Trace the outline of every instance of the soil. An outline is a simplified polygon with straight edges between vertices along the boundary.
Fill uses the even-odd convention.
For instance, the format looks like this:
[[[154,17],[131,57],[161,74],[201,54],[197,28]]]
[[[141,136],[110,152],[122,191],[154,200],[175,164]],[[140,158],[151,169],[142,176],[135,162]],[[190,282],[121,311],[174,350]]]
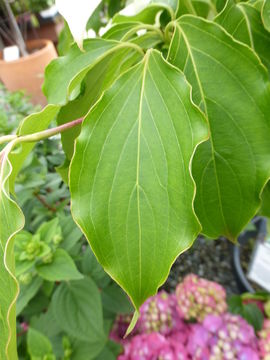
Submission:
[[[186,274],[193,273],[199,275],[199,276],[219,283],[226,289],[228,295],[237,294],[240,292],[239,291],[231,264],[231,254],[230,249],[231,245],[229,241],[225,239],[210,240],[202,237],[198,237],[191,249],[180,255],[174,264],[167,280],[163,287],[166,290],[170,292],[174,291],[178,283],[182,281]]]

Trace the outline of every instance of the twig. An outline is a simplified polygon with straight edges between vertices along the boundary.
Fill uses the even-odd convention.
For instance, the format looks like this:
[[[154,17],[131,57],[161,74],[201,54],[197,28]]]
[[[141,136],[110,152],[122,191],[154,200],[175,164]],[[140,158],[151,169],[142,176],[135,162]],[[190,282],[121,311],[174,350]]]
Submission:
[[[34,193],[34,195],[37,199],[37,200],[41,201],[39,202],[43,204],[41,205],[45,205],[43,206],[45,207],[49,210],[53,212],[56,212],[57,210],[56,208],[50,205],[46,202],[44,198],[37,193]]]

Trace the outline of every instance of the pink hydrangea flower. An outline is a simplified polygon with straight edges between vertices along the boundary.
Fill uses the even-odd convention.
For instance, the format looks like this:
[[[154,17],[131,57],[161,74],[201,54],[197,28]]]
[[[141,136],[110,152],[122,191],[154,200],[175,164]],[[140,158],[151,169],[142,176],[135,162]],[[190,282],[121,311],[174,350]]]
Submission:
[[[146,333],[159,332],[160,334],[167,335],[171,332],[174,326],[177,322],[173,310],[175,307],[175,300],[170,297],[172,296],[168,294],[164,291],[161,291],[156,295],[150,298],[141,306],[140,311],[140,317],[138,321],[138,331],[141,333]]]
[[[186,276],[183,282],[178,285],[176,289],[177,309],[180,316],[186,320],[190,320],[195,319],[201,323],[207,315],[212,314],[217,315],[225,313],[227,309],[226,298],[226,293],[223,287],[217,283],[200,278],[193,274],[189,274],[191,275]]]
[[[239,316],[227,313],[222,315],[208,315],[201,324],[195,324],[191,326],[191,334],[189,338],[187,348],[189,353],[194,360],[205,360],[209,359],[218,360],[259,360],[257,345],[257,339],[253,329],[244,319]]]
[[[191,360],[185,348],[182,344],[169,339],[158,333],[147,334],[139,335],[135,336],[127,346],[125,346],[125,350],[124,354],[119,356],[117,360]]]
[[[270,319],[265,319],[264,321],[263,328],[259,333],[259,347],[260,355],[262,360],[270,360]]]

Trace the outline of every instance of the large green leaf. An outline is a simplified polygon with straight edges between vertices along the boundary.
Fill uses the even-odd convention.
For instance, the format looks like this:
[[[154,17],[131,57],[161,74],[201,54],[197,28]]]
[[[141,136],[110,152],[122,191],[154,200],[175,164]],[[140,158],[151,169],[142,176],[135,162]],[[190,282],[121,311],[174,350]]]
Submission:
[[[101,297],[98,288],[92,280],[88,278],[84,278],[84,279],[67,283],[62,283],[54,293],[52,301],[53,313],[58,325],[64,332],[81,341],[86,342],[94,348],[96,349],[96,355],[102,348],[106,340],[103,327],[103,318],[101,301]]]
[[[158,287],[165,281],[172,263],[181,252],[189,248],[200,230],[200,226],[193,211],[194,184],[190,171],[191,160],[197,145],[207,137],[207,129],[203,114],[192,104],[190,96],[190,88],[184,77],[178,70],[167,63],[158,51],[148,51],[143,61],[120,77],[91,111],[84,121],[81,134],[78,139],[71,167],[70,181],[73,217],[84,233],[98,259],[105,269],[127,292],[138,310],[145,299],[156,292]]]
[[[270,35],[263,25],[260,11],[248,3],[236,3],[235,0],[228,0],[226,6],[215,20],[218,23],[223,27],[234,37],[238,40],[248,45],[254,49],[260,57],[262,61],[270,71]]]
[[[197,188],[195,203],[195,210],[203,227],[203,233],[210,237],[225,235],[230,239],[234,240],[243,228],[256,213],[260,205],[260,194],[270,175],[270,95],[267,71],[261,64],[257,56],[250,48],[236,41],[217,24],[191,16],[184,16],[174,23],[175,29],[168,60],[184,71],[187,78],[193,87],[193,97],[197,103],[201,105],[207,114],[210,130],[210,141],[199,146],[196,152],[193,163],[193,173]]]
[[[14,201],[10,198],[9,191],[9,177],[12,170],[11,164],[8,157],[14,144],[13,141],[0,152],[0,240],[0,360],[17,360],[16,341],[16,311],[15,304],[19,291],[19,287],[15,277],[14,237],[17,232],[21,230],[24,224],[24,218],[22,212]]]

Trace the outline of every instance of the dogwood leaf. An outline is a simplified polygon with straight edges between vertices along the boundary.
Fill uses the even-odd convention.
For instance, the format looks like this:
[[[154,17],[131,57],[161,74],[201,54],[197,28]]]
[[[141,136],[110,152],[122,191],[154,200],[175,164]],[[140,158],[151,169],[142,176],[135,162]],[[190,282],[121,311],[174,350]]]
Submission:
[[[9,154],[14,144],[12,141],[0,153],[0,233],[0,335],[0,356],[1,360],[17,360],[16,339],[16,311],[15,304],[19,291],[19,287],[15,275],[14,239],[15,234],[21,230],[24,224],[24,218],[22,213],[18,206],[11,198],[9,194],[9,179],[12,169],[9,159]]]
[[[228,0],[225,8],[224,9],[215,20],[219,24],[223,27],[235,38],[240,41],[245,43],[255,50],[260,57],[262,61],[270,71],[270,35],[267,30],[265,30],[262,20],[260,11],[248,3],[237,3],[233,0]]]
[[[195,190],[190,171],[190,164],[196,146],[207,137],[207,128],[203,115],[190,99],[190,88],[182,74],[164,60],[158,51],[148,51],[143,61],[120,77],[93,108],[84,121],[81,133],[76,144],[75,154],[72,161],[70,179],[73,217],[86,236],[96,256],[105,269],[124,289],[128,293],[137,309],[147,297],[154,294],[159,286],[165,281],[172,263],[181,252],[189,248],[200,230],[200,226],[194,213],[192,204]]]
[[[210,141],[199,146],[196,152],[193,163],[193,173],[197,188],[195,203],[195,211],[203,227],[203,233],[210,237],[216,237],[223,235],[234,241],[243,228],[255,214],[260,205],[260,194],[270,175],[270,125],[270,94],[267,70],[262,66],[258,56],[247,46],[235,40],[218,24],[188,15],[184,15],[174,24],[175,28],[172,42],[168,58],[171,62],[182,70],[193,87],[193,98],[204,110],[208,118],[210,131]]]

